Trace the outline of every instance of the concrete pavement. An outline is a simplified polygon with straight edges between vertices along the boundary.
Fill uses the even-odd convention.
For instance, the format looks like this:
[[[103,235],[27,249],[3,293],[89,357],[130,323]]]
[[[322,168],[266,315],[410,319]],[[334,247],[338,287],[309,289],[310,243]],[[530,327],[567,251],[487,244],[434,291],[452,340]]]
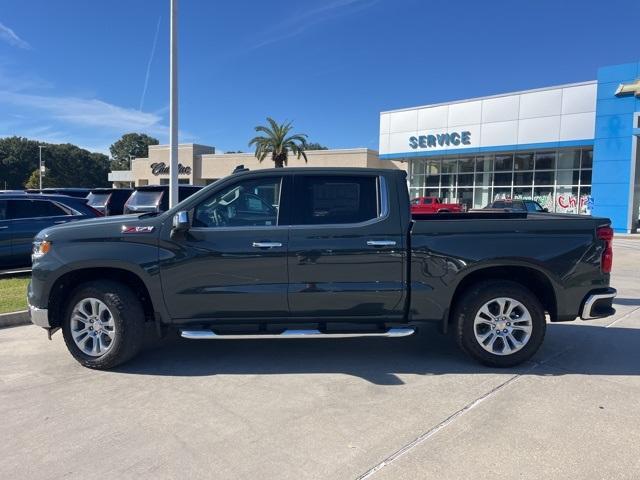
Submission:
[[[59,333],[49,343],[44,332],[34,326],[0,329],[0,478],[115,478],[284,478],[289,479],[504,478],[640,478],[640,283],[640,241],[616,240],[613,285],[619,289],[616,317],[601,320],[550,325],[544,345],[533,361],[516,369],[494,370],[479,366],[459,352],[452,338],[430,331],[405,339],[300,340],[197,342],[174,340],[150,349],[115,372],[94,372],[78,366],[67,353]]]

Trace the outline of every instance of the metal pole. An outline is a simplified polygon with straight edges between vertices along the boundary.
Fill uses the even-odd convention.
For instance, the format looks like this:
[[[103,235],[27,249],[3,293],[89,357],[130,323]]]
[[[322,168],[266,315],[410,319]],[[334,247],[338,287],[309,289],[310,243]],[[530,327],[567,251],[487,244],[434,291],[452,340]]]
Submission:
[[[39,150],[39,189],[42,190],[42,150],[43,146],[41,145],[38,146]]]
[[[170,18],[170,117],[169,121],[170,131],[170,163],[169,200],[170,208],[174,207],[178,202],[178,76],[177,69],[178,65],[177,10],[177,6],[178,0],[170,0],[171,7]]]

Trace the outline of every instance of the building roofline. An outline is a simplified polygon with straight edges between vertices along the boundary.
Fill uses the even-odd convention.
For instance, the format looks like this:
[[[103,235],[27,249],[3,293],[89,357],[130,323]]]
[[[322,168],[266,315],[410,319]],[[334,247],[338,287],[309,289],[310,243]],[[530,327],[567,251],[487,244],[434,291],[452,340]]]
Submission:
[[[515,95],[537,92],[547,90],[580,86],[586,85],[597,84],[597,79],[588,81],[556,85],[532,89],[509,92],[486,96],[463,99],[446,102],[408,107],[397,109],[382,111],[379,114],[392,113],[427,108],[477,101],[497,98]]]
[[[362,153],[364,152],[369,153],[378,154],[379,151],[364,147],[357,147],[355,148],[338,149],[318,150],[307,150],[304,152],[308,154],[316,152],[324,153]],[[252,157],[256,155],[251,152],[244,152],[242,153],[214,153],[204,154],[201,156],[222,156],[229,155],[246,156],[250,156]]]

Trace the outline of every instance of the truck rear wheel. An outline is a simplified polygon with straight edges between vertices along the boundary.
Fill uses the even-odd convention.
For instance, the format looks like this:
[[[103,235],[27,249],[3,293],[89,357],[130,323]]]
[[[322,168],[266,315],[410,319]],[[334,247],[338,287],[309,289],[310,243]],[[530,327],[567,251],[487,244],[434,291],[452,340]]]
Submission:
[[[546,325],[544,310],[539,300],[525,287],[515,282],[495,280],[478,283],[469,289],[458,303],[455,311],[456,333],[457,341],[462,350],[481,363],[494,367],[511,367],[526,361],[534,355],[541,345],[545,335]]]
[[[144,312],[140,301],[127,286],[111,281],[92,281],[79,286],[70,297],[62,325],[64,339],[68,349],[74,358],[84,366],[96,369],[110,369],[134,357],[140,349],[144,340]]]

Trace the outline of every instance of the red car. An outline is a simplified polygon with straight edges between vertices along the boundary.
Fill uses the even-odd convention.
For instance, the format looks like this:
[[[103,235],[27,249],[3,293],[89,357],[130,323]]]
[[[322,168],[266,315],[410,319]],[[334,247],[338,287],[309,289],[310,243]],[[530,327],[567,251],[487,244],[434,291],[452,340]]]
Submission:
[[[463,205],[456,203],[442,203],[441,198],[435,197],[418,197],[411,200],[410,205],[412,215],[413,214],[455,213],[459,213],[465,210]]]

